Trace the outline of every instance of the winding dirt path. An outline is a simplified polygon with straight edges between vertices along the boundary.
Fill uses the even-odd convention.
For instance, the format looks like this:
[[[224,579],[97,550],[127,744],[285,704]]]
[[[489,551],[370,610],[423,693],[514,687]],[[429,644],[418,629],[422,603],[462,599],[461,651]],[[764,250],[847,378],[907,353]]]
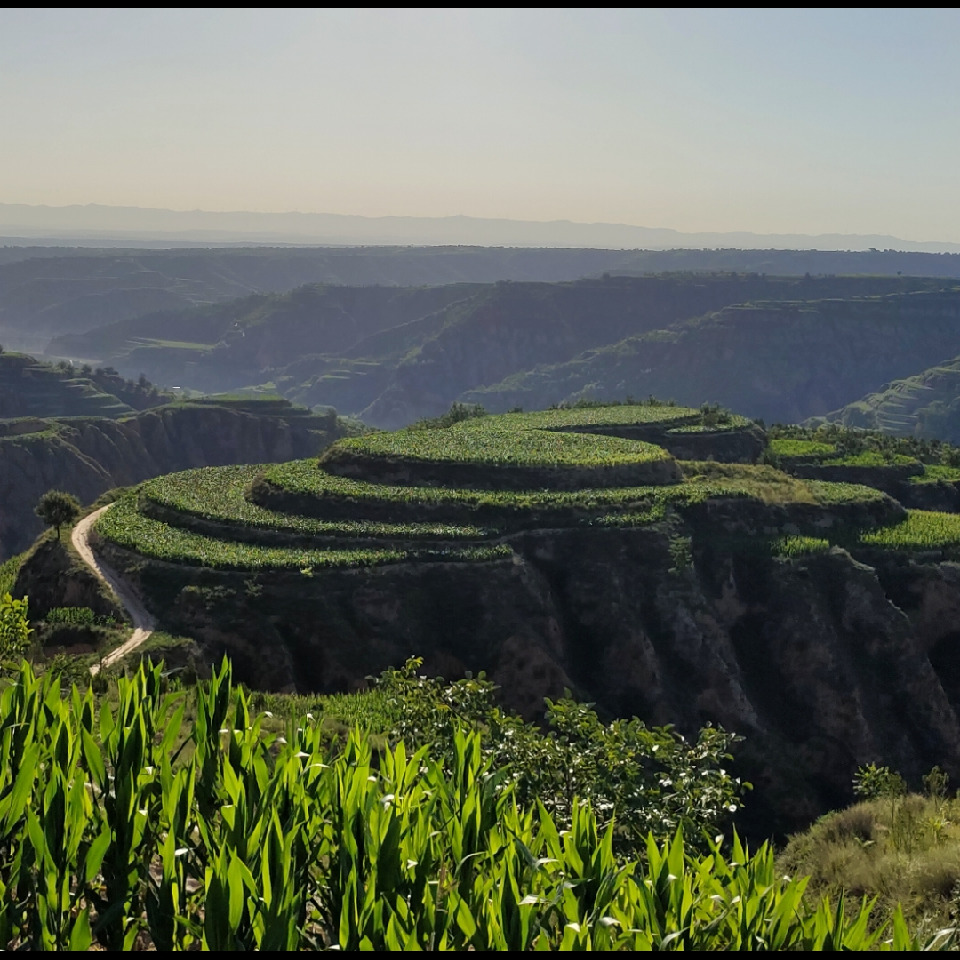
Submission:
[[[155,620],[146,610],[132,589],[122,581],[115,571],[100,561],[94,554],[89,542],[89,534],[94,523],[105,510],[109,509],[109,505],[97,510],[85,517],[74,527],[71,537],[71,541],[81,558],[93,571],[114,593],[133,621],[134,630],[130,638],[117,648],[109,653],[102,661],[102,666],[107,667],[118,661],[149,638],[155,628]],[[100,669],[100,664],[93,664],[90,669],[91,675],[96,675]]]

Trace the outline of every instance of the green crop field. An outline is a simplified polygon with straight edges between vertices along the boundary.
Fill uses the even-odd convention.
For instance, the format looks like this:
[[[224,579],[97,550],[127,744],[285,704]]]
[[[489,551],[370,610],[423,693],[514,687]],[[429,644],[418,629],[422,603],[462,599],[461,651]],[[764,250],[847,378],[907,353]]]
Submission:
[[[392,433],[376,433],[340,441],[321,458],[321,465],[330,472],[377,479],[401,479],[383,473],[407,470],[401,482],[469,486],[495,486],[505,482],[524,487],[571,487],[669,483],[677,479],[670,454],[658,444],[671,434],[731,432],[754,426],[748,419],[724,413],[658,405],[626,405],[603,407],[585,407],[473,417],[440,429],[416,427]],[[464,473],[464,467],[476,467],[474,474]]]
[[[933,511],[909,510],[905,520],[898,524],[862,533],[859,538],[860,544],[888,549],[907,550],[944,550],[952,554],[960,553],[960,515]]]
[[[535,490],[483,490],[377,484],[328,474],[317,468],[317,460],[301,460],[266,467],[261,474],[264,479],[279,490],[315,498],[318,505],[349,502],[361,513],[365,504],[411,505],[415,507],[460,506],[473,510],[486,507],[509,513],[534,512],[547,509],[591,511],[604,511],[647,503],[656,498],[681,502],[700,501],[710,496],[735,496],[752,497],[769,502],[868,502],[885,499],[880,491],[862,485],[799,480],[765,465],[720,464],[709,462],[683,462],[684,483],[665,486],[614,487],[571,491]]]
[[[167,475],[144,483],[140,489],[140,498],[188,517],[196,517],[226,526],[239,526],[290,533],[335,537],[398,538],[450,540],[459,539],[480,539],[494,535],[498,531],[476,526],[429,523],[382,523],[363,519],[326,521],[294,514],[268,510],[246,499],[243,492],[249,483],[265,469],[254,464],[222,467],[208,467]]]
[[[669,459],[669,454],[660,447],[647,443],[606,436],[541,430],[516,430],[484,423],[484,430],[463,425],[443,430],[401,431],[393,433],[377,433],[341,440],[321,458],[321,464],[335,462],[345,454],[353,458],[405,460],[436,463],[446,461],[474,464],[486,467],[519,466],[600,466],[640,464]]]
[[[98,535],[116,545],[154,559],[217,569],[258,570],[306,570],[372,566],[409,561],[483,561],[509,558],[513,552],[504,545],[480,546],[457,549],[447,548],[398,550],[392,549],[314,550],[263,546],[217,539],[199,534],[146,517],[138,511],[135,498],[128,496],[119,501],[97,521],[95,528]]]
[[[805,484],[818,504],[826,506],[833,504],[858,503],[862,504],[879,503],[888,499],[882,491],[875,488],[860,484],[814,480],[806,480]]]
[[[577,432],[592,427],[615,428],[670,423],[702,428],[703,413],[685,407],[623,406],[476,417],[445,427],[368,434],[339,441],[321,458],[264,466],[229,466],[186,471],[146,482],[101,517],[96,529],[103,539],[152,559],[227,570],[315,570],[379,565],[410,561],[479,561],[509,558],[514,552],[505,541],[513,533],[546,527],[640,527],[684,518],[710,524],[712,513],[698,508],[709,501],[753,501],[749,521],[759,529],[808,522],[810,507],[843,508],[835,518],[863,530],[904,516],[897,504],[873,487],[797,479],[769,465],[687,460],[680,465],[658,445],[603,433]],[[506,485],[455,482],[416,483],[377,482],[377,470],[367,469],[374,461],[471,466],[481,475],[497,467],[602,468],[624,464],[666,464],[674,473],[674,483],[577,485],[572,489],[555,489],[548,484],[509,490]],[[821,550],[824,540],[793,536],[774,549],[785,556]],[[359,477],[339,475],[329,467],[351,457],[364,467]]]
[[[832,443],[796,438],[782,437],[771,440],[769,446],[772,453],[777,456],[784,458],[795,458],[799,457],[820,459],[834,457],[837,452],[836,444]]]
[[[474,429],[484,429],[484,424],[493,429],[507,428],[512,429],[572,430],[578,427],[651,425],[662,424],[666,426],[688,422],[699,421],[702,415],[700,410],[687,407],[649,404],[593,406],[551,409],[526,413],[512,413],[490,416],[467,422]],[[731,415],[731,424],[744,425],[752,422],[744,418]]]
[[[945,464],[924,464],[924,474],[910,478],[910,482],[915,483],[955,482],[960,481],[960,467],[952,466]]]
[[[794,558],[829,551],[831,544],[827,539],[807,536],[794,535],[777,538],[773,543],[773,552],[779,556]]]

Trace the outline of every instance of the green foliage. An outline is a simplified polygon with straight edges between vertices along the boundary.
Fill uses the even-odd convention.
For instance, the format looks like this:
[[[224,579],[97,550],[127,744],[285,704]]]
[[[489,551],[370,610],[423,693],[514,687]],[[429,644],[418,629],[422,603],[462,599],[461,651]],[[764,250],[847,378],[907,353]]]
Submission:
[[[679,574],[693,567],[692,542],[691,537],[681,536],[673,536],[669,542],[669,552],[671,563],[669,572]]]
[[[736,420],[742,422],[743,418],[737,418],[728,410],[722,407],[718,404],[712,404],[706,403],[700,406],[700,425],[706,428],[716,428],[721,426],[730,425]]]
[[[865,799],[892,798],[903,796],[906,792],[906,784],[901,775],[885,766],[878,766],[872,763],[859,768],[854,778],[853,789],[855,794]]]
[[[614,840],[618,849],[638,853],[649,831],[662,838],[683,827],[688,837],[713,836],[740,805],[745,786],[725,769],[732,748],[741,738],[709,726],[700,731],[697,743],[690,743],[669,727],[649,728],[636,718],[603,724],[591,706],[568,699],[547,703],[548,734],[496,706],[494,685],[481,676],[448,683],[439,678],[419,676],[420,659],[410,659],[403,668],[384,671],[375,688],[391,701],[399,718],[393,737],[413,746],[429,746],[433,755],[452,761],[456,735],[462,727],[480,732],[482,753],[500,770],[506,770],[522,803],[541,802],[560,825],[571,824],[577,799],[589,801],[603,828],[616,821]]]
[[[90,607],[70,606],[68,607],[56,607],[49,609],[44,617],[44,622],[48,624],[62,624],[74,626],[112,626],[116,624],[116,620],[112,617],[96,615]]]
[[[414,423],[411,429],[416,430],[446,428],[469,419],[486,416],[487,412],[482,405],[465,404],[454,402],[447,413],[437,418],[422,418]]]
[[[934,766],[929,773],[922,778],[926,796],[933,801],[938,808],[942,807],[947,795],[947,789],[949,781],[948,775],[938,766]]]
[[[11,593],[12,591],[25,555],[26,554],[20,554],[12,557],[0,564],[0,595]]]
[[[827,552],[832,547],[827,539],[807,536],[792,535],[778,538],[774,541],[773,552],[778,555],[788,557],[798,557]]]
[[[146,482],[139,487],[139,497],[149,508],[154,505],[164,510],[164,519],[177,525],[173,514],[183,515],[182,526],[195,518],[223,525],[284,533],[354,539],[358,538],[436,540],[482,539],[494,532],[477,526],[434,523],[397,523],[344,519],[326,521],[300,515],[269,510],[247,499],[244,493],[249,484],[265,470],[263,466],[242,465],[219,467],[209,467],[169,474]]]
[[[960,515],[933,511],[909,510],[906,519],[894,525],[863,532],[859,537],[859,544],[884,549],[907,550],[940,550],[951,556],[960,555]]]
[[[919,476],[911,478],[911,482],[918,483],[934,483],[943,481],[953,483],[960,481],[960,465],[945,463],[938,464],[924,464],[924,473]],[[954,457],[955,453],[960,453],[960,448],[951,448],[950,457]]]
[[[876,488],[860,484],[814,480],[806,480],[805,484],[817,503],[826,506],[844,504],[861,504],[865,506],[882,503],[887,500],[886,494]]]
[[[20,657],[29,646],[30,634],[27,598],[19,600],[14,598],[8,593],[1,593],[0,598],[0,660],[8,660]]]
[[[263,713],[278,723],[305,718],[335,731],[356,727],[376,737],[385,737],[395,726],[399,719],[398,710],[403,708],[383,691],[373,688],[358,692],[317,695],[303,694],[280,694],[253,690],[249,695],[251,709]]]
[[[776,424],[768,429],[769,450],[772,454],[785,460],[813,461],[842,465],[872,466],[905,465],[919,461],[930,465],[944,464],[960,466],[959,450],[939,441],[913,436],[895,436],[880,431],[848,428],[834,423],[823,423],[816,427]]]
[[[769,450],[776,457],[787,459],[801,458],[824,459],[836,455],[836,444],[810,439],[783,437],[775,437],[769,441]]]
[[[662,842],[648,836],[641,861],[620,859],[614,849],[615,823],[603,828],[588,803],[574,797],[565,829],[541,801],[528,807],[518,800],[518,787],[484,755],[481,732],[459,729],[450,737],[448,761],[398,743],[375,760],[368,739],[356,732],[334,749],[315,722],[291,723],[283,737],[267,732],[225,667],[197,692],[195,722],[183,740],[184,695],[168,688],[160,666],[142,666],[101,703],[74,689],[64,699],[52,674],[38,679],[25,664],[16,682],[0,691],[0,944],[8,948],[74,950],[134,948],[234,950],[357,949],[375,950],[902,949],[920,947],[898,915],[889,928],[869,932],[870,906],[806,905],[803,879],[779,878],[769,846],[751,854],[735,835],[728,851],[712,841],[705,856],[690,849],[681,829]]]
[[[678,507],[701,503],[712,497],[745,497],[768,503],[806,502],[867,503],[885,501],[883,492],[860,485],[798,480],[768,466],[687,461],[682,463],[685,482],[660,486],[620,486],[574,490],[486,490],[455,487],[390,485],[334,476],[316,468],[316,461],[304,460],[266,467],[250,495],[258,502],[269,503],[273,495],[294,497],[300,509],[322,516],[376,517],[428,516],[455,523],[480,522],[531,525],[542,521],[569,525],[582,519],[588,522],[619,511],[634,512],[648,509],[655,504],[668,504]]]
[[[46,525],[56,527],[58,540],[62,526],[72,524],[80,515],[82,508],[78,500],[71,494],[58,490],[49,490],[40,497],[35,509],[35,513]]]
[[[667,452],[654,444],[608,436],[568,432],[558,429],[537,429],[540,418],[534,414],[519,414],[469,420],[448,429],[408,430],[375,433],[340,440],[321,457],[321,466],[339,465],[345,461],[360,463],[388,460],[395,463],[422,464],[452,463],[502,469],[525,467],[558,468],[608,467],[645,464],[669,459]]]
[[[96,529],[99,535],[119,546],[156,559],[220,569],[267,570],[293,569],[311,571],[315,569],[374,566],[409,561],[473,562],[508,559],[513,553],[507,545],[451,547],[440,546],[417,549],[314,549],[275,547],[218,539],[152,519],[139,512],[134,497],[125,497],[97,520]]]

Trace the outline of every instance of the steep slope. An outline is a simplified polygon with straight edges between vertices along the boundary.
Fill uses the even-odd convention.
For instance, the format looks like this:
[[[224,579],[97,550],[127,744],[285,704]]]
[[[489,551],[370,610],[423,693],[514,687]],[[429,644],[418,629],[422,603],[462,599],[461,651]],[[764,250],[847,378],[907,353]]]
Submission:
[[[916,375],[897,380],[864,397],[826,415],[821,420],[850,427],[873,429],[896,436],[912,436],[940,439],[960,446],[960,357],[937,364]]]
[[[0,342],[22,350],[39,351],[51,336],[88,331],[99,326],[159,310],[171,310],[234,299],[254,293],[283,292],[308,283],[325,283],[357,286],[381,284],[404,286],[466,282],[488,283],[503,279],[554,281],[595,274],[617,267],[625,257],[622,251],[596,250],[561,250],[460,247],[292,248],[133,250],[108,250],[0,247]]]
[[[405,325],[484,289],[477,285],[453,284],[434,287],[351,287],[305,286],[283,295],[257,295],[218,305],[183,311],[152,314],[101,327],[86,334],[54,338],[48,349],[54,353],[106,362],[124,371],[141,371],[154,380],[209,392],[234,389],[272,379],[275,371],[314,355],[322,375],[324,361],[318,354],[335,357],[376,333]]]
[[[156,390],[145,379],[138,382],[126,381],[111,370],[72,367],[68,364],[53,365],[39,362],[32,356],[0,351],[0,419],[30,417],[94,416],[117,417],[164,403],[170,397]]]
[[[87,504],[112,487],[123,486],[178,469],[212,464],[273,462],[314,454],[348,430],[335,416],[313,417],[283,401],[272,405],[251,403],[230,406],[207,403],[169,405],[115,420],[100,418],[40,419],[0,423],[0,561],[26,548],[44,527],[32,511],[39,497],[49,489],[63,489]]]
[[[602,398],[654,395],[692,404],[703,397],[768,421],[793,422],[832,411],[883,383],[926,367],[960,351],[960,291],[953,289],[937,292],[921,292],[854,299],[737,305],[713,314],[579,355],[566,363],[541,367],[481,389],[465,390],[457,399],[495,410],[541,406],[583,396]]]
[[[896,291],[937,289],[937,281],[912,278],[772,278],[732,275],[709,276],[679,275],[643,278],[610,278],[553,284],[509,283],[482,286],[463,284],[432,288],[385,288],[305,287],[282,296],[258,296],[211,307],[147,316],[52,341],[51,351],[108,362],[134,377],[142,371],[155,381],[206,390],[221,390],[271,382],[289,398],[312,405],[329,405],[389,428],[444,411],[464,389],[482,387],[539,364],[569,360],[583,350],[602,346],[736,303],[760,299],[847,297]]]
[[[609,716],[635,715],[692,732],[709,720],[748,736],[738,769],[757,784],[754,807],[780,811],[762,830],[789,830],[847,799],[857,765],[878,761],[917,777],[935,763],[960,773],[960,674],[954,654],[959,597],[960,517],[905,510],[888,496],[867,487],[798,479],[754,463],[682,462],[651,445],[652,430],[676,452],[699,437],[701,456],[756,458],[763,440],[755,425],[733,416],[723,424],[705,423],[698,410],[649,405],[547,411],[473,419],[447,429],[370,435],[337,443],[319,459],[256,470],[242,468],[196,471],[151,481],[98,522],[99,550],[137,584],[169,629],[198,638],[212,661],[228,651],[245,679],[260,686],[322,691],[344,689],[414,653],[424,655],[426,669],[449,676],[485,669],[513,706],[536,715],[544,698],[572,688]]]
[[[437,416],[463,395],[468,383],[480,398],[483,388],[541,365],[570,360],[585,350],[599,350],[626,337],[641,335],[728,305],[759,299],[846,297],[892,289],[923,289],[937,285],[928,280],[895,281],[858,278],[787,279],[729,275],[705,277],[669,276],[638,278],[615,277],[549,285],[502,284],[449,310],[446,323],[400,361],[384,393],[359,415],[368,423],[390,429],[424,416]],[[535,395],[512,404],[491,396],[490,409],[505,410],[515,406],[542,407],[562,397]],[[647,396],[650,390],[622,390],[612,385],[602,395],[607,399],[623,399],[624,395]],[[689,395],[683,402],[695,402]]]

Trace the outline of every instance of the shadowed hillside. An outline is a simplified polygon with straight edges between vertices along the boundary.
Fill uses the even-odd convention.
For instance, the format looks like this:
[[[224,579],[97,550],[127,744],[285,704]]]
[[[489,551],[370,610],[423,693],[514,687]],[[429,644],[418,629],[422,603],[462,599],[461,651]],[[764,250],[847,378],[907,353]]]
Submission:
[[[0,351],[0,429],[4,418],[34,417],[99,416],[114,418],[166,402],[170,396],[157,390],[144,378],[137,382],[125,380],[112,369],[75,368],[67,364],[52,365],[40,362],[28,355]]]
[[[588,397],[603,399],[654,394],[690,404],[702,396],[768,421],[795,422],[831,411],[896,377],[906,376],[960,350],[960,291],[952,289],[857,298],[744,304],[583,353],[566,363],[536,368],[485,388],[466,391],[457,399],[498,411],[518,406],[531,407]]]
[[[332,413],[319,417],[282,399],[259,401],[218,399],[210,401],[172,404],[112,419],[100,417],[40,418],[0,421],[0,561],[26,548],[44,527],[33,511],[39,497],[49,489],[63,489],[88,504],[110,488],[129,485],[170,471],[209,464],[262,463],[313,455],[351,429]]]
[[[883,385],[880,389],[819,419],[848,426],[876,430],[895,436],[911,436],[940,439],[955,444],[960,444],[960,357],[930,367],[918,374]]]
[[[627,338],[646,334],[733,304],[762,301],[846,298],[938,289],[940,281],[910,278],[769,278],[743,275],[614,277],[563,283],[504,283],[482,286],[461,284],[435,288],[378,288],[306,287],[281,296],[255,297],[219,306],[150,316],[105,327],[85,335],[55,339],[50,350],[107,362],[127,372],[143,372],[156,381],[206,390],[269,384],[297,403],[330,405],[381,427],[397,427],[423,416],[438,416],[466,390],[479,390],[542,365],[568,362],[584,351],[600,351]],[[543,391],[521,406],[541,406],[563,398]],[[612,385],[605,396],[622,397],[626,392]]]

